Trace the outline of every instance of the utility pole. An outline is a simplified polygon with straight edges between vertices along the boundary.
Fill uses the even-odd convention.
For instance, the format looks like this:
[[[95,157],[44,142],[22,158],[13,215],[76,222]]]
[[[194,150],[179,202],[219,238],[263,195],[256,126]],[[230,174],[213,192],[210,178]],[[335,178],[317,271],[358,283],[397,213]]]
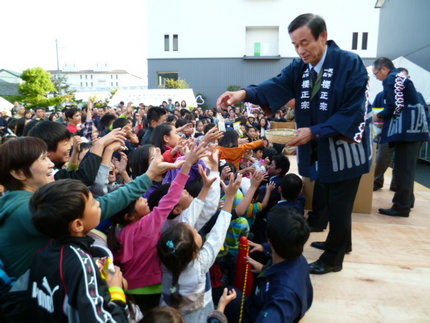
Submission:
[[[56,51],[57,67],[57,82],[59,86],[60,94],[61,95],[63,94],[60,80],[60,73],[59,60],[58,45],[58,41],[57,39],[55,40],[56,46]]]

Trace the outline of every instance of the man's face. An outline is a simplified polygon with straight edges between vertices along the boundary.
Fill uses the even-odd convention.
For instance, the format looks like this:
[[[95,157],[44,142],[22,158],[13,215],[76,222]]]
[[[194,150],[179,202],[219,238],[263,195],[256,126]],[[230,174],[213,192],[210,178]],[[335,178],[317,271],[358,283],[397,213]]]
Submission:
[[[41,109],[37,109],[36,112],[36,117],[40,118],[44,118],[45,116],[45,110]]]
[[[326,47],[327,36],[327,32],[321,33],[318,39],[315,39],[309,27],[308,26],[304,26],[297,29],[290,34],[291,39],[296,51],[298,54],[306,64],[312,64],[313,66],[317,65],[324,55]]]
[[[277,162],[273,161],[269,164],[267,171],[268,170],[269,177],[270,176],[272,176],[279,175],[280,169],[277,168],[276,163]]]
[[[376,78],[381,81],[385,80],[389,73],[390,72],[388,68],[384,66],[378,69],[373,66],[373,73]]]

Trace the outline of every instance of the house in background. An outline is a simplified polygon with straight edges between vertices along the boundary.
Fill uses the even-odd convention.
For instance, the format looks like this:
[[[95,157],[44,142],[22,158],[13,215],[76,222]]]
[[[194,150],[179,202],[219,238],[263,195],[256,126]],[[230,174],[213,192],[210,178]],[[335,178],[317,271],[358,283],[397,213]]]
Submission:
[[[78,92],[111,91],[118,88],[125,89],[145,89],[147,88],[145,80],[124,70],[79,70],[75,71],[66,69],[61,71],[53,70],[48,70],[49,73],[54,76],[58,74],[67,77],[66,83],[70,85],[70,89]]]
[[[0,96],[14,96],[19,94],[18,87],[23,81],[20,77],[21,73],[9,70],[4,69],[0,69]]]

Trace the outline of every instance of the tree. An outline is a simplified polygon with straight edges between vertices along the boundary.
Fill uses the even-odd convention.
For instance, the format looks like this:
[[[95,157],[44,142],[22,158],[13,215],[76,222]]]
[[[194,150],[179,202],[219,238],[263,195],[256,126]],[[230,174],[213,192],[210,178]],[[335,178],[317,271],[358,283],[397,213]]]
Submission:
[[[227,90],[230,91],[237,91],[241,89],[241,86],[237,85],[231,85],[227,87]]]
[[[40,67],[26,69],[21,75],[21,79],[25,82],[19,85],[19,92],[22,96],[22,101],[26,104],[27,108],[54,106],[63,102],[69,101],[72,99],[70,95],[61,95],[52,97],[49,97],[52,92],[55,93],[56,89],[54,83],[51,81],[51,77],[49,73]]]
[[[189,88],[189,86],[185,80],[180,79],[176,80],[169,78],[167,78],[165,84],[165,88],[168,89],[185,89]]]
[[[63,94],[63,93],[71,95],[75,93],[77,91],[71,90],[70,89],[70,84],[67,83],[67,79],[68,80],[66,75],[60,75],[54,74],[52,75],[51,76],[51,80],[54,85],[55,89],[56,89],[55,92],[59,95]]]

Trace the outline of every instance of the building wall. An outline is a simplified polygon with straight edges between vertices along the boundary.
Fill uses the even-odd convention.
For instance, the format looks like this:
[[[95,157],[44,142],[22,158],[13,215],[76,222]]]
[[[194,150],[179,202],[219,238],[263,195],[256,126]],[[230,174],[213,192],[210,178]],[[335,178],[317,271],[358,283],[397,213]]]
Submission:
[[[393,60],[401,56],[403,56],[430,72],[430,21],[429,17],[430,11],[430,0],[386,0],[381,10],[380,19],[378,46],[377,57],[384,56]]]
[[[335,39],[341,48],[351,49],[352,37],[353,32],[363,33],[369,31],[369,45],[365,53],[358,49],[357,54],[368,56],[376,56],[379,10],[374,9],[375,0],[350,0],[346,1],[334,0],[305,0],[301,2],[284,0],[224,0],[212,1],[190,0],[177,1],[167,0],[148,0],[148,58],[160,58],[243,57],[246,53],[247,27],[278,27],[279,31],[278,55],[282,57],[295,57],[296,55],[288,34],[288,25],[297,15],[309,12],[316,13],[322,16],[327,24],[330,39]],[[173,51],[173,35],[178,35],[178,51]],[[164,41],[164,35],[169,35],[169,50],[165,52]]]
[[[152,89],[160,87],[160,78],[158,73],[173,73],[177,77],[186,80],[195,93],[203,93],[207,98],[207,102],[213,107],[218,96],[231,85],[246,86],[253,83],[257,83],[275,75],[297,56],[288,33],[288,25],[299,14],[311,12],[321,15],[326,20],[329,39],[334,39],[341,48],[352,51],[353,33],[357,33],[357,49],[353,51],[362,56],[372,58],[376,57],[379,11],[374,8],[375,0],[350,0],[346,1],[334,0],[306,0],[301,2],[284,0],[231,0],[208,1],[186,0],[181,1],[161,0],[148,0],[148,88]],[[368,34],[367,49],[362,49],[363,32]],[[177,36],[177,49],[172,38]],[[166,48],[166,35],[168,48]]]
[[[226,91],[228,86],[233,85],[238,85],[244,87],[250,84],[255,84],[278,74],[286,66],[291,62],[293,58],[267,59],[220,58],[190,58],[186,59],[148,59],[148,89],[157,89],[157,72],[164,71],[177,71],[179,78],[185,80],[194,91],[195,94],[201,93],[205,95],[207,99],[206,101],[211,107],[215,107],[216,101],[220,94]],[[362,59],[366,66],[372,64],[373,58]]]

